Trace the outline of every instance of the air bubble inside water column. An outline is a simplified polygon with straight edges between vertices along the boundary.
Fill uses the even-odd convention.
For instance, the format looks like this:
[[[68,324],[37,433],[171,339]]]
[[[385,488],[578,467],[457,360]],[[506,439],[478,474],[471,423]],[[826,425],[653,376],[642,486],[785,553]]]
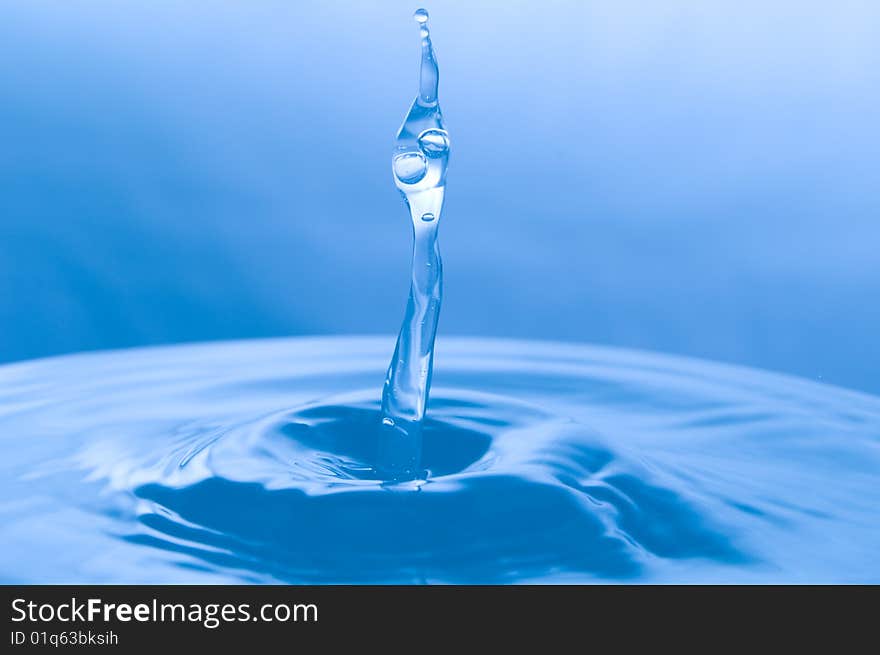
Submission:
[[[427,164],[426,157],[420,152],[410,152],[397,155],[393,158],[393,166],[394,174],[400,182],[411,185],[420,181],[425,175],[427,171]]]
[[[448,134],[445,130],[439,129],[430,129],[423,132],[418,139],[419,147],[426,156],[433,158],[442,157],[448,152],[449,146]]]

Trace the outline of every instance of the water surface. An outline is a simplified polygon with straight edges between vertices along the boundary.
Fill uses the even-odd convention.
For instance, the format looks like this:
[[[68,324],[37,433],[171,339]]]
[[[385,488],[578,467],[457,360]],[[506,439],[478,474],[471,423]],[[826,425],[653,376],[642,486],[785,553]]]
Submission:
[[[632,351],[536,342],[441,338],[424,437],[425,480],[387,485],[374,472],[380,388],[392,339],[388,338],[318,338],[236,342],[85,354],[22,363],[0,367],[0,535],[3,545],[0,578],[5,582],[147,583],[254,582],[328,583],[515,582],[847,582],[880,580],[880,399],[850,391],[749,369]]]

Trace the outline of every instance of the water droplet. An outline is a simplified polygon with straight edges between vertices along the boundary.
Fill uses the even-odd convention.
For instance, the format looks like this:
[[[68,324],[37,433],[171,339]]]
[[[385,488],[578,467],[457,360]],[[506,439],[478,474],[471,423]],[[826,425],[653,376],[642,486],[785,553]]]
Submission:
[[[420,152],[406,152],[395,156],[393,160],[393,168],[395,176],[403,183],[408,184],[414,184],[423,179],[427,171],[427,158]]]
[[[422,221],[429,222],[433,221],[435,219],[435,215],[433,213],[427,212],[422,215],[421,218]],[[430,266],[430,263],[428,263],[428,266]]]
[[[428,20],[429,16],[428,12],[424,8],[420,8],[415,11],[413,16],[416,21],[421,24],[425,24]]]
[[[445,130],[439,129],[428,129],[421,133],[418,139],[419,147],[428,157],[437,158],[445,156],[449,149],[449,141],[448,134]]]

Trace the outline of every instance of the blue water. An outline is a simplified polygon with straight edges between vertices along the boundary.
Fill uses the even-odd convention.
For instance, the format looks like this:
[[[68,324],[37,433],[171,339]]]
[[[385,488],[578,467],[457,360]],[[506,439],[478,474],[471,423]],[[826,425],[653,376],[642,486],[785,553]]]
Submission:
[[[428,479],[391,485],[376,477],[378,395],[393,338],[303,338],[218,343],[64,356],[0,367],[0,536],[3,544],[0,577],[4,582],[524,582],[528,581],[725,582],[880,582],[880,399],[801,379],[691,359],[600,347],[485,339],[443,339],[438,340],[434,385],[424,429],[423,463]]]
[[[442,280],[437,244],[449,143],[438,108],[436,58],[424,23],[420,92],[398,134],[392,169],[411,214],[414,237],[410,299],[396,347],[391,337],[256,340],[76,355],[0,366],[0,580],[7,582],[880,582],[880,398],[815,382],[823,378],[877,393],[878,307],[876,152],[877,83],[875,9],[744,2],[730,8],[612,3],[521,4],[513,11],[437,1],[444,40],[444,105],[456,119],[456,191],[443,234],[450,275],[443,333],[477,333],[480,338],[441,338],[430,388]],[[335,332],[390,332],[398,321],[407,243],[387,180],[387,122],[410,96],[401,3],[214,3],[210,9],[131,2],[123,13],[106,0],[47,11],[40,2],[10,3],[0,10],[0,183],[0,313],[2,362],[77,350],[220,338]],[[587,340],[716,358],[808,376],[812,380],[641,351],[491,337]]]

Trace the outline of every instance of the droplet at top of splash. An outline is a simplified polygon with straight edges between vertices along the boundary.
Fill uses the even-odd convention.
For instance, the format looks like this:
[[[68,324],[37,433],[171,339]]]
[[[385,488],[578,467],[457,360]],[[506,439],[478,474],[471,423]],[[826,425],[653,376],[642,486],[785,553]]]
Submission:
[[[438,92],[439,73],[428,26],[428,14],[426,10],[420,9],[415,12],[414,16],[420,27],[422,53],[421,62],[419,95],[417,101],[424,106],[432,106],[437,104]]]

